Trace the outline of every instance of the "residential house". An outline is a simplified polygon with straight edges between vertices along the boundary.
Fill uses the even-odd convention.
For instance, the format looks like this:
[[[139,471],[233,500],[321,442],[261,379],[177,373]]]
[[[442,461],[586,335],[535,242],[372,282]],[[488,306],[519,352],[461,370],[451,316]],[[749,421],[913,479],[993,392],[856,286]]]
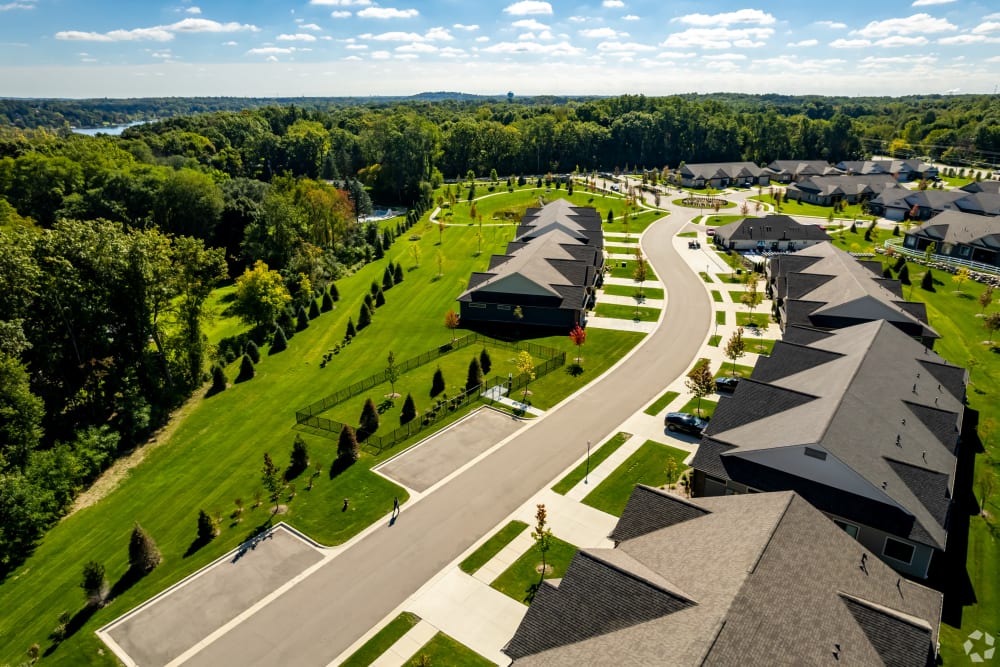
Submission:
[[[986,193],[995,195],[1000,194],[1000,181],[996,180],[986,180],[973,182],[961,187],[960,189],[966,192],[973,193]]]
[[[890,175],[874,174],[861,176],[852,175],[808,177],[787,187],[784,194],[787,199],[825,206],[831,206],[842,201],[851,204],[872,199],[885,189],[896,183]]]
[[[968,373],[962,368],[952,365],[887,322],[879,320],[829,332],[789,327],[769,357],[760,357],[750,378],[741,380],[732,396],[719,402],[691,464],[694,469],[693,491],[698,496],[793,490],[829,516],[849,534],[901,572],[914,577],[927,577],[933,554],[946,550]]]
[[[562,580],[542,580],[524,618],[504,650],[517,667],[695,665],[885,665],[923,667],[934,664],[942,604],[941,593],[900,577],[863,546],[852,540],[801,497],[788,492],[685,499],[645,486],[636,486],[611,537],[618,543],[614,549],[582,549],[576,553]]]
[[[862,175],[881,174],[893,175],[896,180],[903,181],[910,181],[922,179],[933,180],[937,179],[939,175],[937,167],[916,159],[892,159],[890,160],[846,161],[838,163],[836,167],[846,173]]]
[[[775,160],[767,166],[764,170],[768,175],[771,182],[790,183],[817,176],[841,175],[843,172],[827,162],[819,160]]]
[[[805,225],[786,215],[770,215],[760,218],[750,217],[716,228],[714,239],[716,245],[723,249],[741,251],[796,251],[830,239],[827,233],[819,225]]]
[[[707,187],[719,189],[731,186],[742,186],[746,187],[769,184],[768,175],[763,169],[752,162],[735,162],[731,163],[715,163],[685,164],[680,169],[682,187],[702,188]]]
[[[870,202],[870,212],[894,221],[915,220],[926,220],[944,211],[960,211],[983,216],[1000,216],[1000,195],[986,192],[971,193],[961,190],[911,190],[902,187],[888,188]]]
[[[904,239],[904,247],[923,252],[931,243],[935,243],[935,254],[1000,266],[1000,217],[986,217],[958,211],[946,211],[938,214],[918,227],[906,232]]]
[[[818,244],[805,250],[789,255],[780,255],[770,258],[767,272],[768,290],[774,301],[774,313],[784,331],[790,326],[808,327],[822,331],[838,329],[876,320],[885,320],[930,348],[940,336],[928,323],[925,303],[904,300],[900,281],[883,278],[881,262],[875,261],[858,261],[848,253],[828,244]]]

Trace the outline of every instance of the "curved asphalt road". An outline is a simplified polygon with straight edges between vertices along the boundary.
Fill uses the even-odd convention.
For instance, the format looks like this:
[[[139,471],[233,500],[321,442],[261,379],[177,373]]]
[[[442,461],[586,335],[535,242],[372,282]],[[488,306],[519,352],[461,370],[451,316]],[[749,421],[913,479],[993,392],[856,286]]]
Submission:
[[[701,346],[710,326],[711,305],[703,284],[673,248],[671,239],[690,218],[692,211],[670,207],[674,214],[649,227],[642,244],[651,265],[670,292],[664,321],[624,363],[572,399],[525,429],[502,447],[405,510],[396,525],[373,532],[190,659],[188,665],[326,665],[481,537],[580,457],[588,440],[598,441],[652,399],[669,382],[684,373]]]

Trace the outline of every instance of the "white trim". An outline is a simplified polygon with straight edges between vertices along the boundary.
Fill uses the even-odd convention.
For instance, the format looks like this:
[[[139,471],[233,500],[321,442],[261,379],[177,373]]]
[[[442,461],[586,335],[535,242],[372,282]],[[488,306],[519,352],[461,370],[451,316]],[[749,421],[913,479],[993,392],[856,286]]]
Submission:
[[[908,565],[912,565],[914,556],[916,555],[916,545],[904,540],[891,536],[887,535],[884,539],[881,555],[894,561]],[[911,551],[910,559],[906,561],[896,558],[885,553],[885,550],[889,540],[893,540],[894,541],[910,547]]]

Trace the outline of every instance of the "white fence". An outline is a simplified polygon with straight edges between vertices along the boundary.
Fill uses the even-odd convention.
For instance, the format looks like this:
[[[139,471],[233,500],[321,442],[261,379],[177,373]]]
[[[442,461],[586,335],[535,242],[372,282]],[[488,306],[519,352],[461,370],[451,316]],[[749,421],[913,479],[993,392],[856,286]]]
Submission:
[[[930,256],[929,261],[934,263],[950,265],[957,267],[964,267],[977,272],[993,274],[1000,274],[1000,267],[989,264],[954,257],[935,253]],[[885,240],[883,245],[886,250],[891,250],[895,253],[919,259],[927,259],[925,253],[904,247],[902,239],[896,238]]]

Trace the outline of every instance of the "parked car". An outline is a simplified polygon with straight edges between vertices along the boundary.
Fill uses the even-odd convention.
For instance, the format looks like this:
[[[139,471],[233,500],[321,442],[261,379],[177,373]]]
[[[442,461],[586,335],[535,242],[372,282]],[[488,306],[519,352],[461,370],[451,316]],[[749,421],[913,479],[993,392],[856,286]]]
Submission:
[[[716,392],[724,392],[731,393],[735,391],[740,379],[739,377],[727,376],[723,377],[720,377],[715,380]]]
[[[699,241],[695,240],[690,240],[688,244],[689,249],[700,249],[701,246]]]
[[[665,418],[665,426],[670,431],[677,431],[694,435],[700,435],[709,422],[690,413],[676,412],[669,412]]]
[[[715,237],[716,230],[713,228],[709,228],[706,232],[707,236],[711,237]]]

